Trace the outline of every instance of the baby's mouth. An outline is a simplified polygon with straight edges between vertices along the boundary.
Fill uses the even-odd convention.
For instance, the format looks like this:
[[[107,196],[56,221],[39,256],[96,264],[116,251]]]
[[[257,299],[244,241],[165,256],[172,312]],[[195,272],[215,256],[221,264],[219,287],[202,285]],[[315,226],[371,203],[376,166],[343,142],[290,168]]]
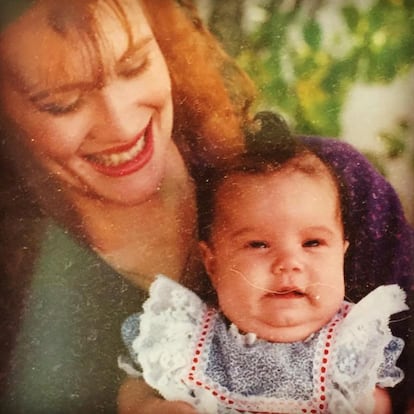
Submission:
[[[298,288],[281,288],[283,289],[269,291],[266,296],[271,297],[279,298],[283,299],[287,299],[302,298],[306,296],[305,292]]]

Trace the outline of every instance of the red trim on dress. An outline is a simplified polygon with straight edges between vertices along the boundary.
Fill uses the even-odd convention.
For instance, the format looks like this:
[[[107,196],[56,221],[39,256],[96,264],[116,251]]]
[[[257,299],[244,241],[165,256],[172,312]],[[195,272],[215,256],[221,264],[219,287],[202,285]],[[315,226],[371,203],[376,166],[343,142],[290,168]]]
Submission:
[[[319,366],[319,378],[315,379],[315,388],[316,392],[310,400],[303,403],[293,400],[294,405],[299,405],[302,413],[307,414],[322,414],[327,412],[328,404],[326,392],[326,375],[330,359],[331,350],[334,333],[338,324],[346,317],[350,309],[350,304],[344,304],[334,319],[329,324],[326,330],[326,335],[324,339],[324,345],[321,362]],[[204,351],[207,337],[210,332],[218,312],[214,309],[209,309],[204,313],[200,336],[197,341],[191,366],[187,378],[191,383],[208,391],[222,403],[226,403],[229,408],[236,404],[245,405],[250,403],[247,401],[238,401],[227,396],[196,378],[196,374],[199,368],[200,361],[200,357]],[[235,408],[235,410],[241,413],[268,414],[276,414],[276,412],[269,412],[246,410],[241,410]],[[277,413],[282,414],[279,409]]]

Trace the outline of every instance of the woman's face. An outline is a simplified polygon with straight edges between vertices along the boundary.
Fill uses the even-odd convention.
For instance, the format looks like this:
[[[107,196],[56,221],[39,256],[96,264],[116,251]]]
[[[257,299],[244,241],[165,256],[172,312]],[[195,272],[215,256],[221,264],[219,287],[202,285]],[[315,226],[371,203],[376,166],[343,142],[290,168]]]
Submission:
[[[144,201],[157,190],[163,178],[171,140],[172,122],[172,105],[170,81],[166,64],[140,4],[135,0],[120,0],[121,6],[126,14],[131,37],[120,14],[104,2],[98,0],[94,15],[99,36],[93,52],[88,54],[87,44],[81,38],[78,31],[67,24],[68,31],[62,32],[60,22],[54,22],[50,17],[54,1],[47,0],[38,3],[5,30],[0,39],[2,66],[0,92],[1,105],[6,116],[23,131],[24,143],[47,170],[69,186],[72,194],[106,199],[118,203],[133,205]],[[85,24],[80,16],[78,23]],[[63,12],[59,18],[66,19]]]

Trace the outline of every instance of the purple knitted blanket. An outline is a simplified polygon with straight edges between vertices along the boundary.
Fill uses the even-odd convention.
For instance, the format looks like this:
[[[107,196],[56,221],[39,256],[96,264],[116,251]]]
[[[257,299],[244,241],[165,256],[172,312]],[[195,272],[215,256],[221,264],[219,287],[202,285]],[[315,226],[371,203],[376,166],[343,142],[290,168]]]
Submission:
[[[331,139],[315,137],[303,137],[304,141],[323,159],[332,166],[347,187],[348,198],[349,220],[351,226],[350,237],[350,244],[345,261],[345,274],[347,290],[347,294],[353,301],[357,301],[379,285],[384,284],[397,283],[408,292],[414,288],[414,230],[406,221],[399,199],[391,185],[379,174],[363,155],[346,143]]]

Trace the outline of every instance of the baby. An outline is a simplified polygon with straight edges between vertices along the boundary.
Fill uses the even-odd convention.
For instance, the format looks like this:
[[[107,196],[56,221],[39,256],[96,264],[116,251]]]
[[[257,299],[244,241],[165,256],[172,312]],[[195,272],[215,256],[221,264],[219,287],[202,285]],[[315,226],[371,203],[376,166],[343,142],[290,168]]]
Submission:
[[[405,343],[392,335],[388,325],[390,315],[407,309],[404,292],[396,285],[380,286],[355,305],[345,300],[344,259],[348,245],[343,185],[326,164],[304,145],[292,138],[286,137],[271,149],[254,148],[209,175],[200,197],[200,247],[206,271],[216,293],[216,300],[203,301],[193,292],[161,275],[150,288],[150,295],[138,320],[134,315],[123,327],[134,359],[142,368],[144,379],[166,399],[184,401],[194,406],[199,413],[236,413],[240,412],[291,413],[391,413],[391,402],[384,387],[391,387],[403,380],[403,373],[395,364]],[[139,334],[131,336],[131,329],[136,331],[139,324]]]

